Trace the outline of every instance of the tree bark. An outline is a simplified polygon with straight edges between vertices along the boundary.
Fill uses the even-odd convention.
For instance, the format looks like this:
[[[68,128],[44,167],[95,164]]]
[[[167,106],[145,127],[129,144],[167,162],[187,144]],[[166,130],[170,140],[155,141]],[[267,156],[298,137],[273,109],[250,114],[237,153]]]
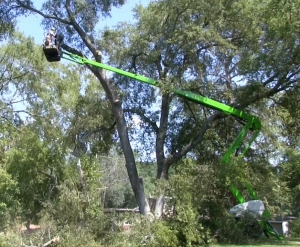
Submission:
[[[139,207],[140,213],[144,215],[147,214],[146,203],[146,199],[144,191],[143,183],[140,183],[137,170],[136,168],[136,164],[132,148],[129,140],[127,126],[124,116],[124,112],[118,99],[111,94],[111,98],[112,106],[114,114],[117,124],[117,128],[121,144],[125,159],[125,164],[129,178],[137,203]]]
[[[160,194],[162,195],[159,195],[156,201],[155,210],[155,218],[157,218],[157,219],[162,217],[165,203],[165,194]]]
[[[80,158],[78,158],[77,163],[77,168],[80,180],[80,181],[82,188],[84,196],[84,206],[83,211],[84,217],[84,221],[86,221],[87,216],[86,212],[87,212],[88,205],[89,201],[88,203],[88,198],[86,186],[86,181],[83,170],[82,169]]]
[[[171,100],[171,96],[168,94],[163,94],[162,97],[161,109],[160,124],[157,134],[156,141],[156,148],[157,170],[157,179],[168,180],[168,171],[164,168],[166,168],[165,164],[166,160],[164,151],[165,137],[166,139],[168,121],[169,113],[169,109]],[[154,214],[157,219],[162,217],[165,201],[165,195],[163,191],[156,199],[155,210]]]
[[[112,83],[106,77],[102,69],[96,68],[92,66],[87,66],[91,71],[97,78],[101,84],[111,104],[114,116],[116,120],[117,125],[117,129],[125,159],[125,164],[131,185],[141,214],[145,215],[147,212],[145,205],[146,199],[143,186],[139,181],[138,173],[136,168],[136,164],[132,148],[129,140],[126,120],[125,120],[123,108],[121,103],[116,92],[116,89]],[[79,35],[87,47],[92,53],[96,61],[100,63],[102,62],[101,52],[94,46],[86,34],[76,21],[72,18],[70,21],[72,25]],[[65,6],[70,17],[72,14],[69,6]]]
[[[156,149],[157,169],[157,179],[164,178],[164,179],[168,179],[168,175],[167,173],[163,173],[165,164],[165,160],[164,147],[167,130],[169,111],[170,103],[171,99],[169,94],[163,94],[162,97],[161,110],[160,119],[160,123],[156,139]]]

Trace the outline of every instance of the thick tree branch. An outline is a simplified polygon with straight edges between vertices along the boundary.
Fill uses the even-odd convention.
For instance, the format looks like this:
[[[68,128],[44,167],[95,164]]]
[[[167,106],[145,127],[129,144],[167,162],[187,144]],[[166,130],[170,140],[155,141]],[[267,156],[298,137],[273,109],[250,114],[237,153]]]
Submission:
[[[193,149],[199,144],[201,143],[206,132],[211,126],[213,122],[220,118],[226,116],[222,113],[218,112],[217,111],[214,115],[210,116],[207,120],[202,126],[197,134],[195,139],[193,139],[184,147],[173,154],[172,154],[166,159],[165,164],[166,168],[169,169],[169,167],[177,162],[184,156]]]
[[[264,99],[269,98],[273,96],[278,93],[283,91],[290,87],[293,83],[297,83],[298,79],[293,80],[289,80],[292,79],[290,78],[296,75],[298,73],[292,73],[292,74],[288,76],[289,73],[287,73],[278,78],[276,85],[272,88],[268,90],[261,92],[259,89],[255,96],[246,98],[244,102],[239,104],[237,103],[233,106],[239,109],[243,109],[254,103]],[[277,73],[274,74],[274,75],[267,79],[268,83],[271,83],[276,77]],[[262,84],[265,85],[265,83]]]
[[[130,54],[128,55],[132,57],[132,60],[130,69],[133,69],[135,73],[137,72],[136,61],[138,57],[143,55],[147,55],[146,53],[142,52],[141,52],[137,54]]]
[[[158,133],[159,130],[158,127],[155,122],[150,119],[150,118],[146,116],[144,111],[140,108],[129,109],[129,108],[127,109],[123,109],[124,112],[136,114],[142,119],[143,119],[143,121],[149,124],[155,132],[156,133]]]
[[[99,58],[99,54],[96,48],[88,37],[84,31],[76,21],[74,15],[71,10],[70,5],[70,0],[66,0],[65,8],[66,8],[68,15],[70,19],[70,25],[72,25],[79,35],[89,50],[91,51],[97,62],[101,62],[101,55]]]
[[[200,144],[206,131],[210,128],[213,122],[225,116],[222,112],[218,112],[213,115],[207,119],[206,123],[201,127],[198,133],[196,138],[191,140],[187,145],[180,150],[173,154],[168,157],[165,162],[166,170],[173,164],[177,162],[184,156],[199,144]],[[287,74],[278,79],[278,81],[275,86],[271,89],[262,93],[258,93],[256,97],[253,97],[249,100],[241,104],[236,103],[238,109],[243,109],[252,104],[265,98],[269,98],[282,91],[288,88],[292,84],[298,80],[291,80],[289,79],[297,74],[296,72],[287,76]],[[268,82],[266,85],[276,78],[276,73],[272,77],[268,78]],[[285,82],[290,81],[287,83]]]
[[[100,72],[99,69],[93,66],[86,64],[88,65],[84,65],[100,80],[100,81],[105,82],[106,85],[106,79],[104,77]],[[84,54],[76,49],[73,48],[63,43],[62,45],[61,43],[61,47],[65,50],[73,54],[83,57],[85,57]],[[103,86],[106,86],[104,85],[103,84],[102,82],[102,85]]]
[[[59,243],[60,240],[59,237],[57,237],[53,239],[42,245],[42,247],[47,247],[53,245],[57,245],[55,244]],[[34,246],[31,242],[31,245],[26,245],[23,243],[21,243],[21,247],[37,247],[41,245]]]
[[[228,92],[229,92],[228,99],[229,104],[233,104],[233,94],[232,83],[232,79],[230,75],[231,73],[230,68],[230,64],[232,61],[232,59],[228,57],[226,58],[225,59],[225,82]]]
[[[84,57],[83,53],[79,51],[78,50],[73,48],[69,46],[64,43],[60,45],[62,46],[61,47],[65,50],[71,53],[79,56]]]
[[[32,7],[28,4],[24,4],[22,1],[18,0],[17,1],[17,2],[20,6],[21,7],[23,8],[31,11],[38,14],[47,19],[53,19],[58,21],[67,25],[70,25],[71,24],[70,21],[63,19],[62,19],[58,17],[57,16],[44,14],[43,12],[36,9]]]
[[[97,128],[90,132],[91,133],[95,133],[103,131],[110,131],[114,129],[116,125],[116,121],[114,121],[111,126],[107,127],[103,125]]]
[[[275,73],[261,84],[265,85],[263,86],[267,86],[267,85],[275,80],[275,78],[279,76],[279,72],[277,72]]]
[[[159,75],[159,79],[163,79],[161,78],[165,77],[166,73],[165,72],[163,76],[162,71],[161,60],[161,56],[160,54],[158,58],[155,62],[155,64]]]
[[[165,161],[164,146],[167,133],[168,120],[170,107],[171,97],[170,93],[166,93],[162,95],[161,111],[160,124],[159,130],[156,137],[156,149],[157,169],[157,178],[161,178],[162,177],[167,178],[167,173],[166,171],[164,175],[163,173],[164,165]]]

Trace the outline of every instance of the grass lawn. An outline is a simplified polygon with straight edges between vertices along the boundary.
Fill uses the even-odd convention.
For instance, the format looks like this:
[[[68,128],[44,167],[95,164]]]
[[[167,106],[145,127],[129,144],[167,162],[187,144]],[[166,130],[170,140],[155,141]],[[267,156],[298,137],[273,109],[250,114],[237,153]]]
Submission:
[[[214,246],[219,247],[246,247],[244,246],[251,247],[257,246],[262,247],[268,247],[272,246],[277,247],[283,247],[281,246],[287,247],[291,247],[300,246],[300,238],[286,238],[284,242],[280,241],[281,240],[263,238],[263,236],[261,239],[251,243],[242,245],[223,244],[218,244]]]

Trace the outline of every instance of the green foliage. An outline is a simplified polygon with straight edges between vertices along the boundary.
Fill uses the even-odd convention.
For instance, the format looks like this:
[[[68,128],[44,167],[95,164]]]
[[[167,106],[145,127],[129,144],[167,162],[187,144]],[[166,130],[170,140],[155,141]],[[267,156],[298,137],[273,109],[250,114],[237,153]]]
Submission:
[[[246,163],[241,159],[233,159],[231,164],[225,165],[218,162],[207,160],[205,165],[197,164],[195,161],[186,159],[183,164],[176,166],[175,173],[170,179],[170,187],[169,192],[175,201],[175,216],[170,220],[178,224],[176,229],[182,234],[182,238],[187,240],[195,241],[195,233],[205,242],[211,240],[212,236],[218,236],[218,241],[236,243],[246,242],[252,239],[246,236],[246,230],[249,226],[250,219],[245,219],[237,222],[233,217],[229,215],[229,209],[237,203],[229,188],[231,184],[235,185],[243,195],[246,201],[252,199],[245,187],[245,182],[249,183],[270,212],[273,217],[281,213],[280,206],[284,205],[288,205],[288,191],[284,182],[280,181],[272,167],[267,162],[263,163],[261,159],[257,164],[250,162]]]
[[[243,218],[238,220],[233,217],[227,213],[218,219],[221,223],[217,233],[217,238],[219,243],[234,244],[244,244],[255,243],[259,237],[263,235],[262,229],[256,220],[251,216],[247,216],[247,215]]]
[[[80,247],[84,246],[89,247],[100,247],[105,245],[101,245],[95,241],[95,237],[93,235],[88,229],[84,228],[78,228],[78,229],[70,227],[70,229],[66,229],[62,232],[61,237],[62,240],[60,244],[61,246],[66,247],[72,246],[76,247]]]
[[[28,245],[41,246],[56,237],[59,237],[59,246],[78,246],[97,247],[106,246],[105,244],[101,244],[95,241],[95,237],[88,228],[81,226],[76,227],[76,226],[65,225],[62,229],[60,226],[59,230],[50,218],[44,217],[41,223],[41,229],[29,235],[22,235],[15,233],[11,231],[6,236],[1,236],[0,241],[0,247],[17,246],[21,244]]]
[[[67,139],[69,143],[74,145],[74,143],[81,144],[85,146],[90,146],[90,151],[94,154],[107,154],[110,149],[113,142],[113,137],[115,123],[108,100],[104,96],[103,90],[100,85],[90,73],[86,73],[83,78],[78,78],[76,82],[82,81],[82,89],[84,89],[84,93],[81,93],[79,87],[73,103],[69,101],[71,85],[67,86],[67,82],[64,83],[64,87],[66,87],[63,91],[66,102],[69,102],[66,107],[66,111],[71,111],[68,119],[64,119],[64,121],[70,121],[70,127],[68,131]]]
[[[296,238],[300,237],[300,221],[299,216],[297,219],[290,222],[290,233],[292,237],[298,237]]]
[[[170,226],[167,222],[160,221],[162,222],[157,222],[153,225],[154,231],[154,237],[152,245],[150,243],[150,246],[164,246],[169,247],[174,246],[178,246],[180,241],[179,241],[177,236],[178,230],[174,229],[171,224]]]
[[[144,183],[144,187],[145,193],[147,196],[147,197],[155,194],[157,186],[156,185],[157,181],[158,182],[156,179],[156,167],[154,163],[145,163],[147,164],[142,163],[138,163],[137,165],[138,173],[139,171],[139,176],[143,178]]]
[[[17,182],[14,180],[12,178],[4,169],[0,167],[0,220],[1,222],[0,231],[5,231],[8,226],[10,226],[14,224],[19,212],[20,207],[19,209],[20,204],[18,200],[19,190]]]
[[[179,242],[177,238],[176,231],[167,222],[161,221],[155,221],[151,222],[149,219],[132,214],[127,214],[123,215],[111,215],[102,221],[107,222],[109,227],[109,231],[105,232],[105,234],[99,236],[100,243],[107,246],[144,246],[142,245],[154,247],[163,246],[178,246]],[[124,221],[130,223],[130,231],[123,231],[123,225]]]
[[[95,159],[95,163],[98,167],[98,175],[100,172],[101,176],[98,183],[101,181],[101,188],[98,184],[99,192],[101,196],[104,208],[117,208],[119,207],[132,208],[136,207],[136,202],[133,193],[131,189],[130,184],[124,163],[124,158],[115,153],[110,156],[101,156]]]
[[[175,202],[175,215],[170,220],[171,227],[177,232],[176,236],[181,246],[191,246],[206,245],[212,243],[212,238],[210,230],[202,224],[202,219],[201,210],[204,210],[201,207],[204,203],[209,193],[213,193],[213,191],[207,191],[207,185],[205,180],[208,179],[207,175],[202,176],[200,181],[196,175],[199,171],[197,165],[191,160],[185,160],[182,168],[178,169],[176,173],[170,180],[170,194]],[[210,181],[214,184],[212,177],[210,177]]]
[[[4,41],[3,40],[11,35],[15,29],[16,24],[16,20],[18,16],[26,13],[27,11],[23,9],[17,8],[13,8],[9,5],[13,2],[8,0],[4,0],[0,2],[0,41]]]
[[[50,27],[55,26],[59,29],[60,33],[64,34],[64,41],[69,44],[72,44],[77,47],[81,47],[81,50],[84,50],[85,45],[79,34],[77,33],[78,29],[74,27],[67,22],[61,22],[60,20],[65,19],[72,19],[77,22],[81,30],[92,38],[94,42],[97,41],[96,28],[97,24],[101,24],[100,20],[104,17],[110,17],[110,12],[112,7],[120,7],[125,3],[124,0],[97,1],[72,1],[68,2],[68,7],[70,12],[66,11],[65,5],[58,1],[54,2],[49,0],[43,3],[41,11],[46,14],[53,15],[55,12],[55,16],[59,17],[59,21],[54,19],[50,20],[46,18],[43,22],[46,29],[50,29]]]
[[[42,202],[55,197],[57,193],[57,189],[56,187],[58,182],[61,178],[61,168],[59,167],[63,162],[63,156],[59,149],[54,146],[50,146],[46,143],[42,142],[36,134],[29,128],[24,127],[21,134],[17,137],[15,137],[15,143],[13,147],[10,151],[10,157],[7,166],[7,171],[17,183],[19,191],[18,197],[22,205],[23,215],[26,220],[36,220],[37,214],[42,208]]]
[[[79,191],[76,187],[77,184],[73,184],[71,181],[65,180],[62,185],[58,186],[59,194],[58,198],[53,202],[49,201],[49,202],[44,204],[46,211],[50,213],[56,221],[56,224],[59,226],[68,225],[66,224],[75,225],[85,220],[84,210],[85,204],[85,199],[83,193]]]
[[[123,165],[124,160],[94,158],[94,155],[107,155],[115,141],[114,117],[108,99],[94,76],[78,66],[46,63],[41,50],[32,40],[17,34],[1,47],[0,109],[1,119],[1,146],[0,194],[1,220],[8,222],[20,200],[23,216],[29,219],[39,219],[44,212],[53,218],[55,226],[61,226],[62,246],[98,246],[97,239],[102,245],[123,246],[137,246],[145,243],[149,246],[197,246],[211,243],[212,236],[219,233],[222,241],[235,243],[243,239],[245,222],[237,222],[226,213],[236,202],[229,191],[229,185],[234,183],[247,199],[251,199],[244,189],[244,183],[248,181],[273,214],[279,213],[280,204],[285,204],[288,213],[290,200],[292,211],[296,211],[299,198],[298,153],[286,148],[285,142],[295,150],[299,149],[297,114],[299,71],[299,1],[208,1],[166,0],[153,2],[147,7],[137,6],[135,10],[137,22],[131,25],[122,23],[113,30],[105,29],[101,37],[95,28],[102,16],[108,16],[111,6],[123,5],[124,1],[71,1],[68,11],[60,1],[46,1],[41,10],[52,17],[44,20],[45,27],[56,26],[65,36],[65,43],[90,56],[90,52],[101,47],[112,65],[157,79],[163,85],[162,96],[153,88],[114,75],[108,83],[100,82],[109,89],[118,86],[127,120],[129,132],[140,159],[154,160],[152,154],[156,153],[158,171],[156,176],[152,166],[139,166],[139,174],[145,177],[146,193],[160,195],[166,193],[175,200],[175,215],[165,221],[150,222],[127,215],[123,217],[103,216],[102,207],[135,206]],[[239,125],[231,118],[219,115],[213,111],[174,97],[168,93],[168,87],[180,87],[221,101],[257,114],[263,121],[263,131],[254,146],[243,159],[232,159],[231,164],[225,166],[219,162],[221,155],[235,137]],[[0,35],[12,27],[15,15],[22,14],[28,6],[26,1],[1,1],[0,6]],[[14,91],[26,104],[26,111],[30,114],[26,121],[14,112]],[[80,148],[84,182],[80,178],[75,159],[64,160],[75,147]],[[168,178],[168,169],[176,164],[174,174],[169,181],[158,181],[154,187],[155,177]],[[123,220],[132,220],[132,231],[128,235],[121,230]],[[20,12],[8,11],[12,4],[21,5]],[[19,134],[12,134],[11,126],[19,130]],[[79,26],[67,22],[76,20]],[[89,149],[89,156],[84,154]],[[9,146],[9,157],[6,152]]]
[[[299,154],[296,150],[290,149],[286,149],[286,153],[285,160],[281,163],[279,168],[280,170],[280,174],[279,174],[281,178],[287,185],[290,190],[289,197],[290,195],[291,205],[291,213],[293,213],[293,215],[298,215],[300,210],[299,205],[300,191],[299,170]]]

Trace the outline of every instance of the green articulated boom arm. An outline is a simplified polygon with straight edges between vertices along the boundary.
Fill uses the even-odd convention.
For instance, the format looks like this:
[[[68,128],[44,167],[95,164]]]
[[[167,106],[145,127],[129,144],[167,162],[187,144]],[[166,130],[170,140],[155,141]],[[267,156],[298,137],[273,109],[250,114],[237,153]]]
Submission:
[[[187,91],[179,89],[167,89],[171,92],[181,97],[216,110],[235,117],[245,124],[236,138],[222,158],[223,163],[229,163],[231,155],[240,147],[250,129],[253,133],[246,148],[242,151],[242,155],[244,155],[258,135],[261,129],[261,124],[260,120],[256,117],[235,108],[222,103],[200,95]],[[122,70],[108,65],[84,58],[80,56],[64,51],[62,51],[62,58],[66,59],[73,62],[84,65],[90,65],[110,71],[130,78],[150,85],[155,86],[160,88],[161,86],[158,81],[152,79],[147,77]],[[264,215],[265,220],[262,222],[262,226],[266,234],[272,235],[280,239],[282,239],[280,235],[272,228],[268,222],[268,218],[270,217],[268,210],[265,210]],[[239,203],[245,202],[244,198],[235,186],[231,185],[230,189],[233,194]],[[257,200],[258,198],[256,194],[248,183],[244,184],[253,200]]]
[[[253,130],[253,135],[245,149],[242,152],[242,156],[246,153],[252,143],[258,135],[261,129],[261,125],[260,120],[256,117],[237,109],[227,105],[203,96],[187,91],[179,89],[169,89],[170,91],[179,96],[185,98],[189,100],[208,107],[222,112],[229,115],[233,116],[243,121],[245,124],[234,141],[231,145],[228,150],[223,157],[222,160],[224,163],[228,163],[232,154],[240,147],[247,134],[249,130]],[[160,87],[160,85],[157,81],[147,77],[122,70],[108,65],[84,58],[80,56],[64,51],[62,58],[63,58],[82,65],[90,65],[110,71],[153,86]]]

